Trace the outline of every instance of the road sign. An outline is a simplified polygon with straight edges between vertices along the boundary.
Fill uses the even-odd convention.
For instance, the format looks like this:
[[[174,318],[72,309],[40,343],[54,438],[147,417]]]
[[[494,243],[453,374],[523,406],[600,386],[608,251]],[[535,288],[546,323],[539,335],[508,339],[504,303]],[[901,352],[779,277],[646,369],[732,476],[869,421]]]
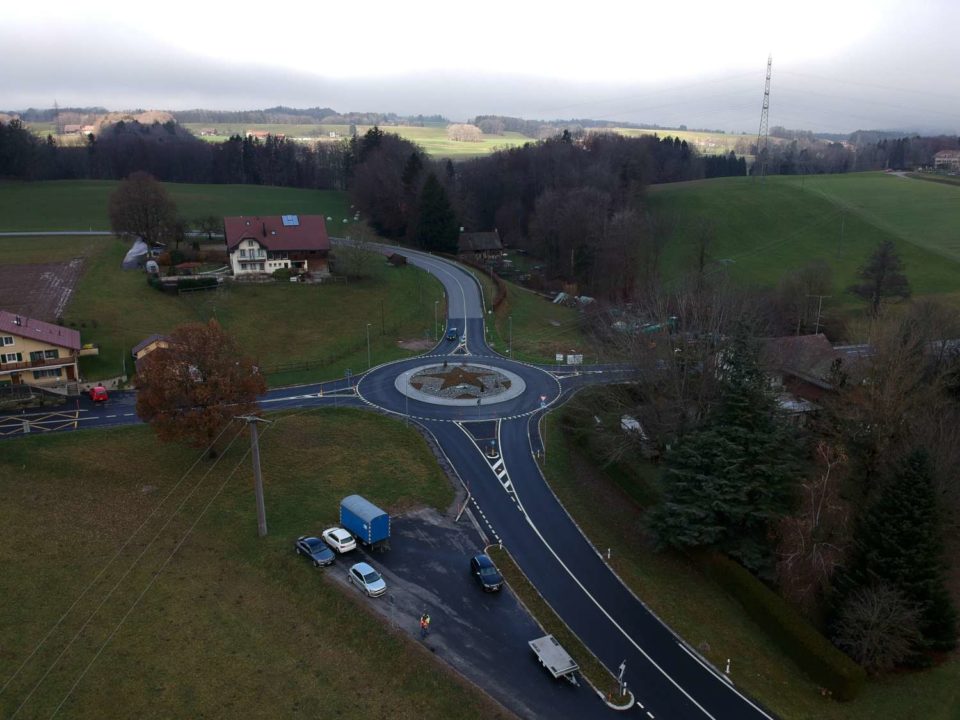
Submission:
[[[568,354],[566,357],[567,364],[572,365],[579,365],[583,363],[583,354]]]
[[[556,353],[556,362],[559,364],[563,364],[564,360],[564,354],[562,353]]]

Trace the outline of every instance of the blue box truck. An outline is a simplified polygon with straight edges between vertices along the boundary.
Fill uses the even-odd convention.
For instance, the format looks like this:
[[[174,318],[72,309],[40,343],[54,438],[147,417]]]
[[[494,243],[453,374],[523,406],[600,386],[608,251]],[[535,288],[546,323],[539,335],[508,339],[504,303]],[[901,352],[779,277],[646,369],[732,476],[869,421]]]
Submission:
[[[365,545],[385,547],[390,535],[390,519],[388,514],[364,498],[358,495],[351,495],[342,500],[340,506],[340,524]]]

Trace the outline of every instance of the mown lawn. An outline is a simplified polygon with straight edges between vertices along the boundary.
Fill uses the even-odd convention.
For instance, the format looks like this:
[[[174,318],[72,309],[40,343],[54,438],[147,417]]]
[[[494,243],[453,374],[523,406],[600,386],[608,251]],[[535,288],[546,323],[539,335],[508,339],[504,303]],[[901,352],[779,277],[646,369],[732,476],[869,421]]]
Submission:
[[[707,251],[713,272],[725,269],[738,281],[767,286],[774,286],[784,274],[821,259],[832,268],[833,297],[827,303],[831,306],[863,305],[845,289],[856,281],[856,272],[882,240],[891,239],[899,250],[915,295],[947,293],[960,289],[957,279],[960,268],[960,255],[954,252],[949,228],[960,226],[960,188],[911,181],[880,173],[807,177],[768,177],[764,183],[752,178],[724,178],[650,187],[649,202],[654,211],[674,219],[674,229],[663,252],[663,270],[669,279],[693,267],[699,228],[704,221],[716,229]]]
[[[545,424],[547,452],[545,476],[567,509],[597,548],[612,548],[611,566],[644,602],[687,641],[719,668],[724,668],[727,657],[731,659],[731,677],[739,687],[787,720],[899,720],[922,717],[934,720],[955,720],[960,696],[960,660],[953,659],[930,671],[869,681],[860,698],[844,705],[822,697],[819,691],[746,614],[741,606],[682,556],[655,552],[643,527],[643,498],[651,497],[649,483],[656,471],[649,466],[611,474],[601,469],[561,428],[561,411],[550,413]]]
[[[81,374],[91,380],[133,373],[130,348],[153,333],[167,333],[179,324],[217,319],[242,348],[264,368],[270,385],[297,384],[342,376],[347,367],[357,374],[367,368],[367,323],[370,323],[370,352],[372,365],[416,353],[398,346],[398,342],[432,337],[433,302],[444,297],[441,284],[428,274],[411,266],[397,269],[379,265],[374,277],[361,281],[318,285],[285,283],[255,284],[226,284],[221,291],[167,294],[148,287],[144,273],[119,269],[128,245],[111,237],[0,238],[0,263],[13,264],[62,261],[82,255],[85,259],[84,272],[62,319],[65,324],[80,330],[83,341],[100,345],[100,356],[81,358]]]
[[[118,181],[73,180],[69,181],[20,182],[0,181],[0,232],[54,230],[58,231],[81,230],[109,230],[108,205],[109,196],[117,187]],[[176,204],[180,215],[189,220],[210,215],[221,217],[231,215],[321,214],[332,218],[327,230],[337,236],[349,215],[347,195],[342,192],[246,185],[220,185],[165,183],[165,187]]]
[[[26,699],[18,718],[48,718],[63,700],[59,715],[72,718],[133,717],[355,718],[502,717],[497,708],[412,642],[386,626],[365,607],[370,601],[324,578],[328,572],[346,572],[342,560],[327,570],[315,570],[291,551],[299,534],[317,534],[337,517],[338,501],[357,491],[391,512],[424,505],[444,510],[454,494],[419,435],[404,426],[380,416],[347,410],[279,415],[260,435],[269,536],[257,538],[247,435],[244,429],[216,462],[204,459],[191,471],[197,452],[158,443],[147,427],[29,437],[5,442],[0,458],[0,596],[0,714],[9,718]]]
[[[147,286],[144,273],[119,269],[127,245],[112,239],[103,239],[100,252],[91,257],[63,320],[81,330],[83,341],[100,343],[100,357],[81,359],[81,370],[86,378],[108,377],[119,374],[124,366],[130,371],[130,348],[153,333],[167,333],[179,324],[217,319],[245,353],[253,357],[267,374],[271,385],[291,384],[341,377],[347,368],[357,373],[367,369],[367,326],[368,322],[372,365],[416,353],[398,346],[399,341],[425,338],[431,332],[434,300],[442,298],[442,286],[433,277],[413,267],[396,268],[380,267],[375,277],[361,281],[320,285],[287,283],[251,284],[228,283],[217,291],[170,295]]]

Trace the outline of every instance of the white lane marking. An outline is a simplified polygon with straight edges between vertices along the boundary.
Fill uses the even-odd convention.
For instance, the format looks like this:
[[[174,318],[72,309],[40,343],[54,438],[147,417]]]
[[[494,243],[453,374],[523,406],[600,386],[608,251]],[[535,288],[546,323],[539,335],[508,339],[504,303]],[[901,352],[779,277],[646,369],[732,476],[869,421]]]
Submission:
[[[649,711],[646,712],[646,713],[649,718],[653,719],[654,717],[654,715]]]
[[[677,645],[699,664],[718,678],[732,685],[733,685],[733,681],[729,677],[724,674],[720,673],[714,668],[703,661],[698,655],[693,652],[683,643],[678,641]],[[758,710],[760,709],[753,706]]]

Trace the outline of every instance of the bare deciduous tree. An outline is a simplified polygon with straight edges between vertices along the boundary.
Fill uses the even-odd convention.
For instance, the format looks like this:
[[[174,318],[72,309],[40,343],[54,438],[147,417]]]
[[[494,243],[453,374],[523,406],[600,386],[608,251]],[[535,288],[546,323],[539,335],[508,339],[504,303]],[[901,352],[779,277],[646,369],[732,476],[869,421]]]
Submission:
[[[870,674],[878,674],[889,670],[906,660],[916,651],[922,638],[918,628],[920,614],[899,591],[886,585],[876,585],[855,591],[841,610],[833,635],[834,642],[867,670]]]
[[[848,530],[849,509],[840,494],[842,472],[848,458],[842,447],[820,440],[816,447],[817,473],[802,484],[800,506],[797,513],[780,521],[779,532],[777,574],[778,584],[783,595],[807,612],[812,611],[836,570],[842,562],[849,539]]]
[[[139,236],[149,245],[170,238],[176,222],[176,206],[161,183],[148,173],[139,171],[130,174],[110,196],[108,208],[112,231],[119,237],[124,235]]]
[[[480,128],[475,125],[469,124],[458,123],[447,126],[447,135],[451,140],[463,142],[479,142],[482,138],[482,132]]]

